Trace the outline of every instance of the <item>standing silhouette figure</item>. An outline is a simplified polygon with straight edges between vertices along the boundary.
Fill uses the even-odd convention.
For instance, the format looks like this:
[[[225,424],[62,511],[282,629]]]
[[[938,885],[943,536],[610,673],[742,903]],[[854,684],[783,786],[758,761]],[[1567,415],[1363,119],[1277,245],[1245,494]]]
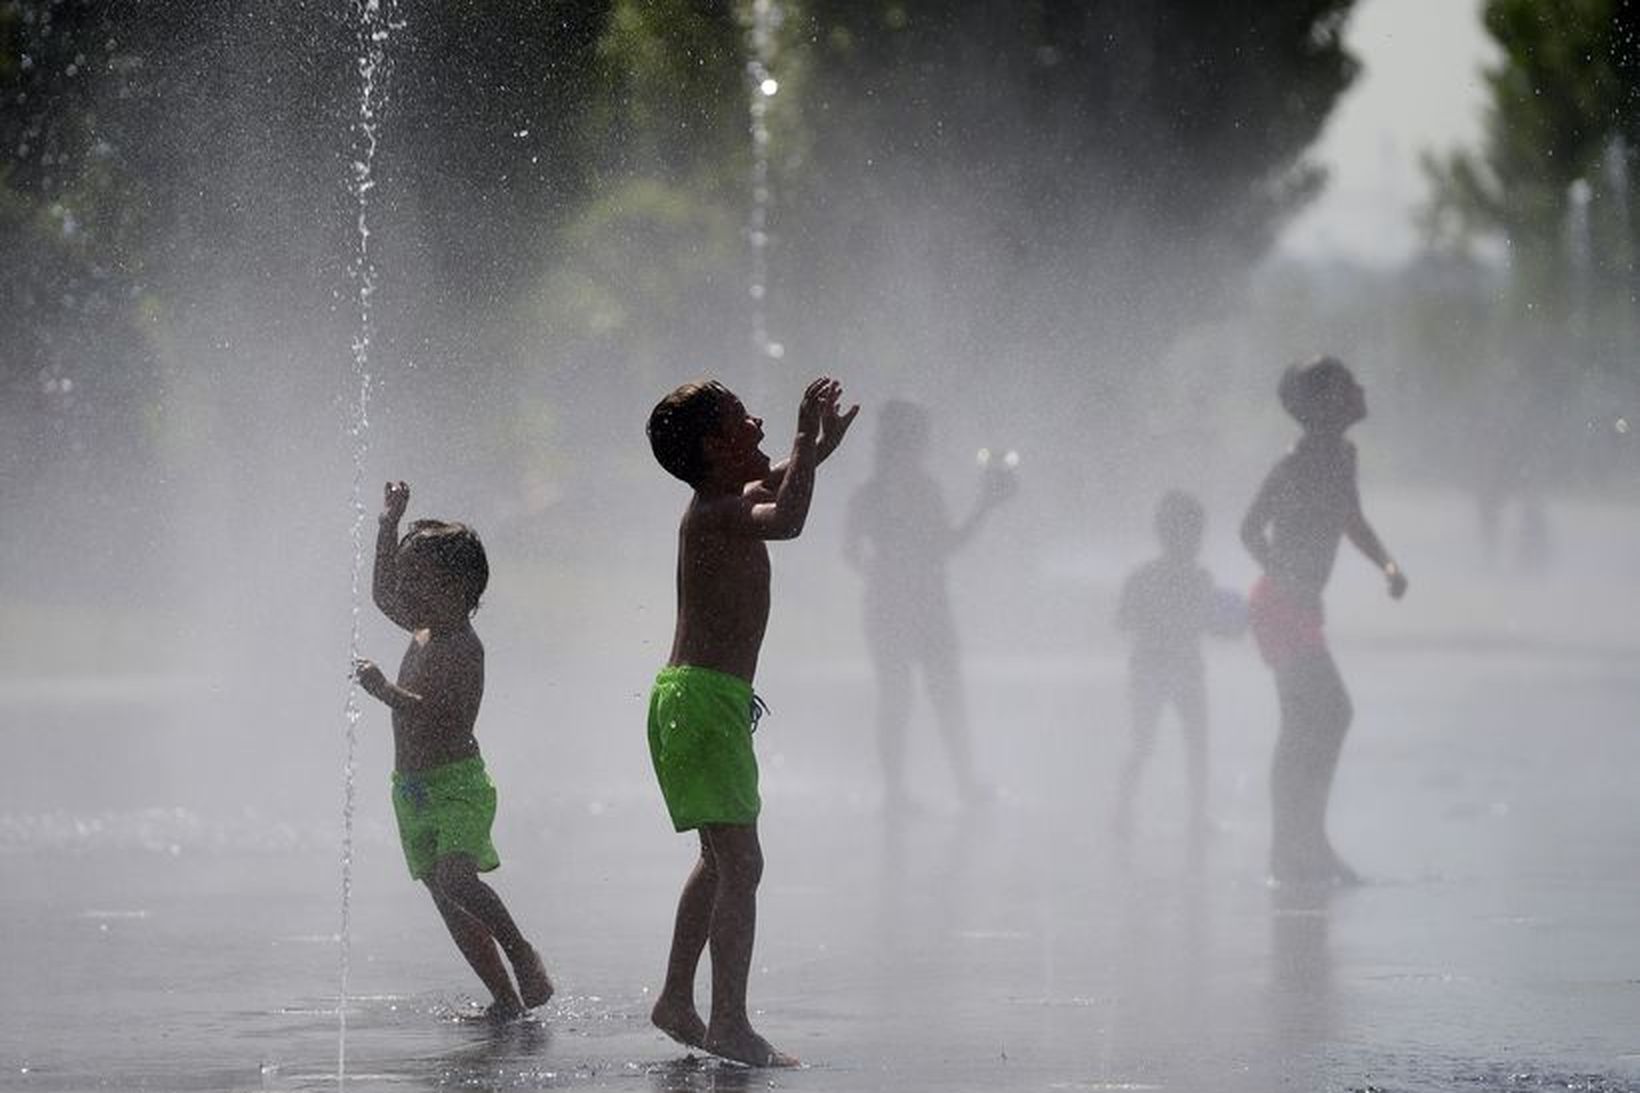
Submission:
[[[1285,370],[1278,391],[1282,404],[1304,430],[1298,442],[1268,473],[1240,528],[1242,540],[1264,572],[1249,600],[1250,623],[1261,654],[1273,670],[1282,715],[1271,773],[1272,827],[1271,876],[1282,882],[1357,883],[1359,877],[1332,849],[1325,824],[1331,786],[1354,708],[1324,637],[1322,592],[1330,576],[1341,538],[1347,538],[1383,572],[1391,598],[1401,598],[1408,580],[1385,549],[1363,513],[1358,491],[1356,449],[1342,434],[1367,416],[1364,392],[1349,370],[1334,358],[1325,357]]]
[[[1191,850],[1199,854],[1207,829],[1208,757],[1208,710],[1202,636],[1236,637],[1244,630],[1245,605],[1238,593],[1216,587],[1211,573],[1198,562],[1207,518],[1201,502],[1191,494],[1172,489],[1159,500],[1154,522],[1161,553],[1132,572],[1121,587],[1116,624],[1131,640],[1128,681],[1133,741],[1119,779],[1114,826],[1118,837],[1130,835],[1134,800],[1142,771],[1152,753],[1164,708],[1173,707],[1185,745],[1189,791]]]
[[[883,775],[885,809],[898,814],[911,808],[904,762],[914,671],[921,672],[946,748],[959,793],[969,805],[983,802],[989,793],[975,777],[971,752],[970,728],[958,637],[948,594],[947,560],[971,539],[990,512],[1014,491],[1015,478],[1000,466],[987,476],[986,484],[969,515],[958,524],[950,519],[941,490],[924,465],[930,440],[930,415],[923,406],[905,399],[886,402],[879,417],[874,471],[849,500],[845,525],[844,558],[864,576],[864,629],[877,680],[876,719]]]

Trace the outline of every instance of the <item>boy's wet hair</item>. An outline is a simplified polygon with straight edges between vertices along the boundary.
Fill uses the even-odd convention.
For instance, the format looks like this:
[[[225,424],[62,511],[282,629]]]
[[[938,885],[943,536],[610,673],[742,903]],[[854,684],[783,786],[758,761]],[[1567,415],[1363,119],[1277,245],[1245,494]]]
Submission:
[[[421,519],[411,523],[399,546],[400,552],[408,550],[433,559],[441,569],[461,584],[469,614],[477,610],[480,598],[487,587],[489,570],[486,552],[476,531],[467,524],[435,519]]]
[[[1282,405],[1297,422],[1306,428],[1314,428],[1325,423],[1330,413],[1332,400],[1339,380],[1352,378],[1349,369],[1335,357],[1322,355],[1302,364],[1291,365],[1284,371],[1278,385],[1278,397]]]
[[[1193,545],[1199,543],[1205,526],[1205,508],[1194,495],[1182,490],[1169,490],[1159,501],[1154,516],[1154,527],[1159,540],[1167,547]]]
[[[717,432],[721,425],[725,401],[732,396],[728,389],[714,379],[684,383],[655,405],[647,423],[646,432],[656,459],[665,470],[692,487],[698,487],[705,479],[708,469],[702,443],[705,438]]]

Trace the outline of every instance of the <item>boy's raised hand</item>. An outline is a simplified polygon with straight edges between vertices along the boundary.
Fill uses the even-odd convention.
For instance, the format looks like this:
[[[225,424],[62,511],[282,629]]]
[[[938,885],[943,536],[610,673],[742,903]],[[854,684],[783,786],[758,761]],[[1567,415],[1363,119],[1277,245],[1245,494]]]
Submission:
[[[798,433],[813,436],[818,434],[822,411],[829,390],[834,387],[841,387],[828,377],[819,377],[812,381],[806,389],[800,401],[797,426]],[[831,398],[835,401],[836,395],[832,393]]]
[[[818,458],[823,459],[838,447],[861,408],[856,404],[843,413],[839,413],[839,408],[842,388],[840,382],[832,381],[827,395],[822,402],[820,416],[820,428],[817,450]]]
[[[1408,586],[1408,582],[1406,576],[1394,562],[1389,562],[1385,568],[1385,573],[1389,595],[1393,599],[1400,600],[1404,595]]]
[[[394,482],[389,481],[384,488],[384,504],[383,517],[396,523],[402,518],[407,507],[409,498],[409,486],[402,481]]]

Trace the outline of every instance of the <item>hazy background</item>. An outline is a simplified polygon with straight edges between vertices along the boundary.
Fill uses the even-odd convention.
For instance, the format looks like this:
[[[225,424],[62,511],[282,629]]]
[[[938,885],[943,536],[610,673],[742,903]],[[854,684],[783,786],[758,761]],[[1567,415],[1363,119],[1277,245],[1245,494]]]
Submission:
[[[808,534],[779,554],[769,665],[860,660],[854,579],[838,566],[838,514],[870,464],[871,408],[892,395],[924,400],[935,415],[935,464],[959,511],[977,489],[976,448],[1018,449],[1021,495],[958,568],[958,600],[972,651],[1068,659],[1105,644],[1114,582],[1148,550],[1148,509],[1164,487],[1193,488],[1209,502],[1212,567],[1235,585],[1252,573],[1229,537],[1261,473],[1293,435],[1271,395],[1280,366],[1320,350],[1340,354],[1363,377],[1374,416],[1360,431],[1366,496],[1388,515],[1381,530],[1400,552],[1429,512],[1501,510],[1495,543],[1457,517],[1439,560],[1409,554],[1417,627],[1468,632],[1491,625],[1444,595],[1429,566],[1565,569],[1588,520],[1621,521],[1634,499],[1634,263],[1632,110],[1633,63],[1628,14],[1538,28],[1554,41],[1601,37],[1613,60],[1597,73],[1536,71],[1532,41],[1512,68],[1473,5],[1333,0],[1243,11],[1193,3],[1045,5],[1003,15],[985,5],[518,5],[503,13],[408,3],[390,9],[367,213],[374,283],[363,501],[373,515],[384,478],[410,480],[413,512],[472,520],[488,541],[496,576],[478,623],[492,654],[485,738],[525,736],[548,767],[632,773],[637,701],[670,633],[672,528],[684,494],[651,463],[641,424],[659,394],[695,374],[722,376],[763,416],[778,458],[805,379],[832,371],[865,406],[859,432],[826,470]],[[336,804],[349,624],[358,283],[359,21],[347,7],[13,3],[2,6],[5,472],[0,544],[11,806],[19,810],[233,802],[328,818]],[[1548,83],[1589,116],[1523,116],[1518,81]],[[391,664],[401,639],[364,605],[365,651]],[[364,769],[382,766],[386,719],[367,709]],[[1490,16],[1503,34],[1533,5],[1497,3]],[[1571,631],[1600,618],[1599,599],[1564,615]]]
[[[814,1087],[854,1088],[915,1044],[913,1085],[1631,1089],[1635,816],[1630,770],[1640,589],[1640,7],[1628,0],[407,0],[370,10],[321,0],[275,3],[0,1],[0,1084],[282,1087],[256,1064],[292,1056],[313,1074],[332,1035],[350,633],[358,615],[362,652],[391,667],[406,639],[351,591],[387,478],[411,483],[410,512],[473,522],[489,548],[493,581],[475,622],[489,652],[479,737],[501,790],[500,884],[567,985],[548,1022],[562,1038],[543,1045],[445,1044],[451,1002],[416,992],[472,990],[423,901],[403,877],[385,785],[392,758],[386,711],[366,698],[357,732],[355,946],[360,1024],[426,1087],[622,1073],[669,1047],[642,1030],[688,845],[671,839],[642,734],[647,687],[668,654],[676,523],[687,492],[654,464],[642,426],[653,403],[681,380],[713,374],[745,396],[778,458],[806,381],[830,372],[863,407],[856,432],[821,472],[812,516],[800,541],[774,545],[774,609],[757,686],[775,710],[759,733],[770,854],[758,992],[782,1036],[819,1027]],[[1123,871],[1107,836],[1108,801],[1127,744],[1124,654],[1112,617],[1121,579],[1154,551],[1150,513],[1162,491],[1196,492],[1209,512],[1203,560],[1220,584],[1245,590],[1255,575],[1235,529],[1263,474],[1296,435],[1273,395],[1285,364],[1329,351],[1364,382],[1372,415],[1355,432],[1367,511],[1412,580],[1394,605],[1347,550],[1329,592],[1329,626],[1360,713],[1338,778],[1339,847],[1376,884],[1329,908],[1271,905],[1262,884],[1275,701],[1267,671],[1245,640],[1210,647],[1216,839],[1193,883],[1181,861],[1183,777],[1167,727],[1142,795],[1139,872]],[[907,834],[883,830],[859,580],[841,561],[842,512],[872,464],[876,408],[911,397],[930,411],[931,469],[955,515],[983,486],[975,452],[1017,450],[1019,491],[950,567],[981,776],[997,790],[994,809],[964,814],[921,698],[909,736],[914,793],[928,806]],[[1006,1050],[1025,1043],[1039,1066],[1024,1079]],[[952,1002],[945,1022],[921,1021],[929,997]]]
[[[643,696],[670,643],[676,520],[687,494],[652,462],[642,427],[653,402],[683,379],[713,374],[743,395],[781,456],[807,379],[829,372],[864,406],[856,434],[824,469],[804,538],[775,547],[774,611],[759,684],[777,711],[760,746],[777,796],[874,808],[878,777],[856,578],[839,557],[843,504],[871,467],[874,409],[892,396],[921,400],[933,415],[932,467],[956,513],[981,489],[976,449],[1018,450],[1020,491],[951,569],[976,715],[976,754],[1006,805],[1070,809],[1093,832],[1127,731],[1113,603],[1121,578],[1152,551],[1150,511],[1165,488],[1197,491],[1210,513],[1204,564],[1232,588],[1254,577],[1234,530],[1263,473],[1295,436],[1273,395],[1281,367],[1321,351],[1340,355],[1363,379],[1372,416],[1356,432],[1369,515],[1413,579],[1409,600],[1391,607],[1370,570],[1345,555],[1330,596],[1340,647],[1374,654],[1398,725],[1423,725],[1414,694],[1478,733],[1419,650],[1583,671],[1571,709],[1620,687],[1640,646],[1630,607],[1640,586],[1636,257],[1640,241],[1640,17],[1633,3],[1111,0],[1013,5],[902,0],[464,4],[409,0],[388,6],[373,158],[360,125],[361,12],[340,2],[142,4],[0,0],[0,869],[12,883],[39,855],[125,853],[299,853],[327,878],[341,834],[356,469],[369,544],[385,478],[412,484],[410,513],[470,520],[488,543],[494,579],[476,623],[490,656],[480,738],[503,789],[503,820],[561,850],[600,815],[662,826],[642,740]],[[1257,834],[1273,695],[1249,648],[1215,650],[1228,754],[1214,793]],[[385,787],[391,757],[386,712],[366,699],[357,752],[361,847],[386,884],[397,868]],[[911,748],[920,793],[944,810],[953,793],[921,708]],[[357,466],[359,276],[371,270],[367,425]],[[392,666],[404,642],[364,598],[361,651]],[[1380,761],[1390,788],[1426,772],[1412,744]],[[358,181],[367,178],[368,254],[360,254]]]

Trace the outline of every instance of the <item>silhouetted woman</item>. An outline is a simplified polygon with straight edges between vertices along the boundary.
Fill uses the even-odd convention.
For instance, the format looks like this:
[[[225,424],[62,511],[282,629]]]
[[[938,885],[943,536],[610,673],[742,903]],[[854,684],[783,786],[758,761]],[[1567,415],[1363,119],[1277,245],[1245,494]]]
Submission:
[[[921,671],[946,746],[960,793],[970,804],[984,796],[972,768],[966,698],[957,636],[947,589],[947,558],[970,539],[991,509],[1011,492],[1012,475],[994,474],[970,515],[959,524],[951,524],[940,488],[924,467],[931,428],[927,409],[906,400],[890,400],[879,415],[875,472],[850,499],[845,526],[844,557],[865,576],[864,618],[867,647],[874,663],[877,683],[877,724],[884,780],[884,805],[891,813],[909,806],[904,770],[905,734],[910,715],[913,669]]]

